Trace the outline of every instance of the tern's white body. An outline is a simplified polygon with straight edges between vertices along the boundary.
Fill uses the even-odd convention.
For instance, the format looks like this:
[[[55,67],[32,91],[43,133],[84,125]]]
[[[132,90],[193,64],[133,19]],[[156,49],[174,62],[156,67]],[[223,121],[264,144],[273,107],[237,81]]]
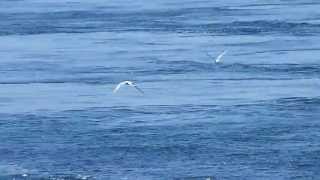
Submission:
[[[227,50],[225,50],[215,58],[215,63],[221,63],[221,60],[223,56],[227,53]],[[206,54],[210,57],[213,58],[210,54]]]
[[[130,81],[124,81],[122,82],[121,82],[117,85],[113,91],[113,93],[116,93],[123,85],[127,85],[134,88],[140,92],[140,93],[144,94],[144,93],[134,82]]]

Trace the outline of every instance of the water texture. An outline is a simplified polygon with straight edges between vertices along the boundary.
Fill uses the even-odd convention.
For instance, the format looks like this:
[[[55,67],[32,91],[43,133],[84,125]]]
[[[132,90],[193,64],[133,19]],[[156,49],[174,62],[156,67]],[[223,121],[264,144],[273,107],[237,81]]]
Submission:
[[[242,180],[314,180],[320,177],[320,39],[320,2],[313,0],[280,0],[260,1],[256,0],[224,1],[165,0],[161,1],[97,0],[88,1],[82,0],[56,1],[50,0],[1,0],[0,5],[0,179],[33,180],[83,179],[138,180],[146,179],[167,180]],[[132,88],[124,87],[116,94],[112,93],[113,88],[122,80],[133,80],[146,93],[142,95]],[[225,50],[229,50],[220,64],[215,64],[213,58]]]

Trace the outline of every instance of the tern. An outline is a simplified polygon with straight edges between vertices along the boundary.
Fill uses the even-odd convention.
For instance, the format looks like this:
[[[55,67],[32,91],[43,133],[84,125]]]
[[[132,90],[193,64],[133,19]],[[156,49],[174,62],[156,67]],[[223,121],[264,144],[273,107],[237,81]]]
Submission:
[[[215,62],[216,64],[221,63],[221,59],[227,52],[227,50],[225,50],[215,58]],[[207,54],[210,58],[214,58],[209,54],[207,52]]]
[[[144,94],[144,93],[134,82],[130,81],[123,81],[121,82],[117,85],[113,91],[113,93],[116,93],[123,85],[127,85],[134,88],[142,94]]]

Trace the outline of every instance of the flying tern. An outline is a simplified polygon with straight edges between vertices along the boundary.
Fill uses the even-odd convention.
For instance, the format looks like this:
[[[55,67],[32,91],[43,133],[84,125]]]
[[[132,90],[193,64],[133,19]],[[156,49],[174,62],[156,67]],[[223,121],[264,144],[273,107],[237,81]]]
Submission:
[[[215,63],[221,63],[221,60],[223,56],[227,53],[227,50],[224,50],[223,52],[218,55],[215,59]],[[209,54],[207,53],[208,56],[212,58],[214,58]]]
[[[144,94],[144,93],[134,82],[130,81],[123,81],[121,82],[114,88],[113,93],[115,93],[124,85],[126,85],[134,88],[142,94]]]

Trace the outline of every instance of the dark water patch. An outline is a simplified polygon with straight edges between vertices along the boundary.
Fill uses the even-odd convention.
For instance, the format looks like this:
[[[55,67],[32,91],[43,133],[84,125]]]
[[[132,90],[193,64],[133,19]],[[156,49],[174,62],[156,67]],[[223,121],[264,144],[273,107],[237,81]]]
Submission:
[[[159,12],[149,11],[129,13],[123,12],[121,13],[117,12],[117,13],[101,11],[67,11],[61,12],[39,13],[24,13],[0,14],[1,23],[0,24],[1,29],[0,31],[0,35],[21,34],[33,34],[56,33],[76,33],[95,32],[127,30],[147,30],[154,29],[155,31],[160,30],[168,30],[181,29],[181,25],[179,25],[177,20],[174,19],[183,15],[184,14],[189,13],[188,10],[182,10],[181,9],[174,11],[157,11]],[[221,10],[213,8],[211,12],[221,12]],[[196,10],[190,8],[190,13],[194,13]],[[239,10],[235,10],[236,13]]]
[[[225,172],[235,173],[240,177],[244,175],[236,173],[244,165],[249,167],[256,172],[265,173],[284,167],[295,167],[300,172],[317,168],[316,161],[310,158],[316,157],[317,152],[312,149],[304,150],[299,147],[311,143],[308,147],[316,147],[319,143],[314,136],[313,138],[308,137],[308,133],[317,133],[320,127],[318,122],[314,119],[320,111],[319,98],[292,97],[272,100],[261,101],[251,104],[229,105],[196,105],[190,104],[174,105],[101,107],[59,112],[45,112],[34,114],[0,114],[1,118],[6,125],[1,125],[0,137],[2,144],[1,149],[9,149],[14,153],[10,155],[0,155],[2,160],[14,160],[25,166],[28,165],[40,171],[60,173],[65,171],[78,172],[82,174],[98,174],[103,177],[109,177],[120,171],[120,176],[141,173],[153,177],[165,177],[169,179],[184,177],[194,177],[213,174],[217,177],[225,177]],[[37,159],[37,164],[26,162],[26,158]],[[201,171],[202,166],[211,172]],[[136,119],[140,120],[144,123],[134,123]],[[300,109],[304,106],[308,106],[309,110]],[[195,173],[189,170],[199,168]],[[295,142],[301,146],[294,146]],[[290,119],[286,114],[291,114]],[[290,163],[287,161],[290,155]],[[179,168],[185,166],[190,168]]]
[[[275,21],[277,20],[271,21],[260,20],[258,21],[239,21],[230,23],[220,24],[211,24],[202,26],[202,28],[207,30],[209,34],[210,33],[232,34],[233,35],[257,35],[278,34],[285,34],[298,36],[313,35],[317,34],[320,30],[320,25],[316,24],[306,23],[299,23],[280,21]]]
[[[208,79],[225,80],[281,80],[317,78],[320,74],[320,66],[317,64],[242,64],[238,63],[232,64],[228,63],[224,64],[207,63],[192,61],[161,61],[150,61],[148,68],[140,67],[128,67],[124,68],[120,67],[96,66],[84,66],[80,67],[68,66],[63,66],[59,64],[51,63],[35,62],[19,64],[14,63],[1,66],[0,71],[2,78],[0,78],[0,84],[31,84],[38,83],[42,84],[49,83],[72,83],[97,84],[116,83],[127,78],[134,79],[138,79],[141,77],[159,75],[186,75],[198,73],[241,73],[244,75],[259,74],[259,76],[249,77],[243,77],[239,76],[238,78],[222,77],[218,77],[202,78],[202,80]],[[149,78],[145,80],[147,82],[160,81],[162,80]]]
[[[252,116],[259,115],[263,115],[260,113],[268,113],[272,114],[275,111],[281,112],[302,113],[306,113],[306,114],[314,112],[320,112],[320,97],[292,97],[288,98],[283,98],[268,100],[253,102],[248,104],[230,105],[223,105],[225,106],[217,105],[195,105],[191,104],[175,105],[159,105],[137,106],[130,107],[130,106],[99,107],[80,110],[76,110],[66,111],[58,113],[64,117],[74,118],[79,117],[80,119],[83,117],[90,117],[94,119],[100,119],[107,118],[114,119],[124,117],[128,118],[133,117],[148,115],[158,115],[159,117],[162,115],[169,115],[180,116],[180,118],[184,117],[183,115],[189,114],[193,114],[197,117],[195,114],[201,115],[225,115],[240,114],[245,115],[251,113]],[[318,115],[316,113],[312,113],[315,115]]]
[[[314,111],[320,110],[320,98],[318,97],[305,97],[301,96],[303,97],[294,97],[280,98],[271,100],[259,101],[257,103],[253,103],[248,105],[235,105],[239,108],[243,107],[245,108],[248,106],[255,106],[260,109],[259,107],[269,108],[271,108],[265,111],[271,110],[286,111],[297,111],[299,110],[303,112],[308,112],[308,110],[316,110]]]
[[[121,77],[137,76],[154,75],[161,75],[180,74],[196,72],[207,72],[215,70],[215,66],[211,64],[200,63],[188,61],[176,61],[178,62],[162,63],[157,63],[165,67],[150,67],[146,69],[134,67],[123,68],[100,66],[69,67],[60,65],[59,64],[38,62],[34,62],[19,64],[5,64],[0,68],[0,72],[7,77],[1,79],[0,84],[28,84],[39,83],[43,84],[50,83],[79,83],[98,84],[111,83],[109,82],[115,83],[121,80]],[[10,74],[14,78],[8,78]]]
[[[234,64],[230,65],[226,65],[225,68],[230,68],[237,71],[246,71],[260,73],[260,72],[271,73],[278,73],[294,75],[298,75],[313,76],[318,76],[320,72],[320,65],[316,64]]]
[[[261,13],[260,11],[250,12],[253,10],[244,10],[225,8],[204,7],[202,8],[189,8],[174,10],[134,12],[121,12],[89,11],[69,11],[57,12],[35,13],[22,13],[0,14],[0,35],[23,35],[36,34],[69,33],[107,32],[137,31],[156,32],[179,32],[204,33],[238,35],[254,35],[277,34],[285,34],[301,36],[308,35],[314,35],[320,32],[320,27],[318,24],[304,23],[298,23],[282,21],[269,21],[265,20],[253,21],[237,21],[229,23],[214,23],[210,24],[202,23],[186,23],[186,21],[195,17],[226,16],[244,16]]]
[[[315,111],[320,110],[320,98],[318,97],[313,98],[301,97],[291,97],[289,98],[283,98],[275,100],[273,105],[275,105],[280,110],[284,110],[284,111],[288,110],[292,110],[309,111]],[[283,107],[281,107],[281,105],[286,105]],[[318,114],[319,116],[320,118],[320,114]]]
[[[319,5],[320,3],[314,2],[293,2],[285,3],[287,2],[284,2],[280,3],[266,3],[252,4],[240,5],[236,7],[244,7],[242,8],[251,7],[258,7],[275,6],[296,6],[313,5]]]
[[[52,175],[44,176],[28,174],[15,174],[17,175],[0,176],[1,179],[8,180],[87,180],[96,179],[94,178],[89,176],[81,175]]]
[[[38,123],[53,120],[59,120],[55,122],[69,120],[64,123],[72,122],[79,123],[84,119],[90,120],[81,123],[87,123],[92,120],[95,122],[104,122],[112,123],[123,118],[128,119],[132,118],[133,119],[140,116],[154,116],[153,120],[160,119],[166,116],[179,117],[181,124],[183,119],[191,119],[195,117],[200,118],[219,116],[228,116],[239,115],[251,117],[265,116],[265,118],[284,115],[280,113],[281,112],[292,114],[309,114],[314,116],[319,115],[316,112],[320,113],[320,97],[291,97],[289,98],[284,98],[268,100],[253,102],[248,104],[222,105],[196,105],[192,104],[172,105],[159,105],[137,106],[124,106],[102,107],[96,107],[85,109],[63,111],[58,113],[46,113],[44,110],[41,116],[34,114],[19,114],[13,115],[4,113],[0,114],[4,118],[9,117],[13,119],[11,123],[23,124],[19,119],[26,123],[38,121]],[[273,112],[279,112],[278,114]]]
[[[175,180],[215,180],[219,179],[214,176],[210,175],[208,176],[185,176],[172,178]]]
[[[316,64],[244,64],[236,63],[232,64],[228,63],[224,64],[207,63],[192,61],[153,61],[152,63],[159,65],[152,68],[152,71],[138,71],[139,73],[143,73],[150,74],[148,73],[163,74],[177,74],[197,72],[236,72],[259,73],[268,73],[298,75],[303,75],[306,77],[318,76],[320,73],[320,65]]]
[[[254,52],[242,53],[238,53],[234,55],[249,55],[258,54],[273,53],[281,53],[292,52],[307,51],[320,51],[320,48],[296,48],[294,49],[280,49],[272,50],[258,51]]]

